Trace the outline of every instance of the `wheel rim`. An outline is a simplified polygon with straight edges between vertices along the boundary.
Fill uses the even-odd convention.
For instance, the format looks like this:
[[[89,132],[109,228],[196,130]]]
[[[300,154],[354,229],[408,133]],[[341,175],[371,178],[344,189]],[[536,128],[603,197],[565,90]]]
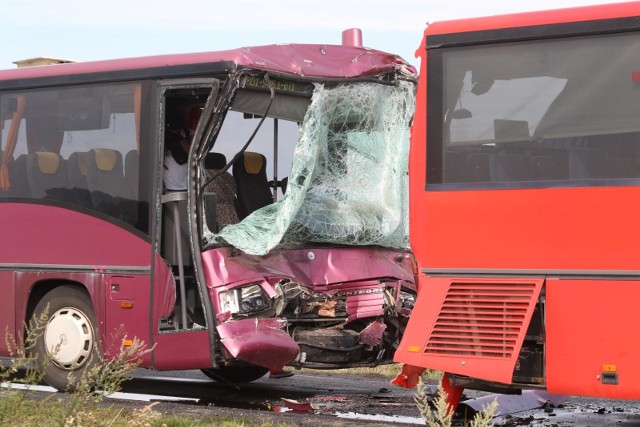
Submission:
[[[47,352],[53,363],[60,368],[67,370],[71,370],[76,369],[84,365],[89,359],[94,343],[93,329],[89,318],[82,312],[73,308],[64,308],[55,312],[48,322],[44,334],[44,339]]]

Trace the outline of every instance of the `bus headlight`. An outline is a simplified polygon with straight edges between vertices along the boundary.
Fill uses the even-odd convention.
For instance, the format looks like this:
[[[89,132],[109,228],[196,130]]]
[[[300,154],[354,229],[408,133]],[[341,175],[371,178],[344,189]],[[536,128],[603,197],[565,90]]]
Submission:
[[[268,297],[259,284],[252,284],[219,293],[219,299],[222,312],[230,312],[233,314],[247,314],[264,310],[270,306]]]
[[[235,297],[235,293],[232,289],[232,291],[226,291],[220,292],[219,296],[219,300],[221,309],[221,312],[225,312],[238,313],[238,305],[237,301]]]

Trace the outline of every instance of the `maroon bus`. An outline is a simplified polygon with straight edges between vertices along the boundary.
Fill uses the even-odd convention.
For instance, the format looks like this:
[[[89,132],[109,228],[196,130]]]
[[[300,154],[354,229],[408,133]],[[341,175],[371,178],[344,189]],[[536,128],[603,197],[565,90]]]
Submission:
[[[39,358],[49,354],[53,362],[46,368],[46,382],[60,390],[70,386],[70,373],[79,374],[136,337],[153,349],[143,357],[142,366],[159,370],[200,369],[216,381],[248,382],[284,365],[322,369],[374,365],[391,362],[415,300],[415,263],[408,244],[407,203],[407,154],[415,91],[415,70],[398,56],[352,45],[274,45],[225,51],[53,65],[0,71],[0,230],[0,284],[3,293],[0,326],[19,338],[28,319],[47,313],[48,323],[36,347]],[[170,155],[186,174],[184,191],[169,191],[162,183]],[[167,141],[172,134],[192,143],[180,162]],[[0,356],[9,354],[5,341],[0,339]],[[124,341],[115,332],[125,329]]]

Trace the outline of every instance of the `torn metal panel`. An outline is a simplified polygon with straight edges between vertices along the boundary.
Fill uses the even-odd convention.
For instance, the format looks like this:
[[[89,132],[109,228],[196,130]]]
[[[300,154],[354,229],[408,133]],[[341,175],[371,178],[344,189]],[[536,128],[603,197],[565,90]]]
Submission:
[[[470,408],[476,413],[495,400],[499,403],[496,413],[500,415],[506,415],[533,409],[542,408],[549,403],[555,407],[565,402],[570,397],[561,395],[553,395],[544,390],[526,390],[520,395],[493,394],[460,402],[460,405]]]
[[[173,64],[209,64],[217,62],[220,67],[242,67],[267,70],[289,74],[326,78],[343,78],[374,75],[393,72],[412,78],[416,76],[415,68],[398,56],[370,49],[332,45],[279,44],[265,46],[247,47],[223,51],[151,56],[140,58],[133,58],[60,64],[55,67],[32,67],[0,71],[0,80],[26,79],[50,76],[57,76],[78,74],[83,75],[124,69],[165,68]]]
[[[208,287],[213,288],[222,285],[260,280],[267,277],[291,278],[293,282],[298,283],[317,292],[336,292],[345,290],[343,283],[355,281],[379,285],[379,281],[372,281],[370,278],[393,277],[413,284],[411,259],[402,252],[387,249],[370,247],[346,247],[302,249],[277,249],[264,256],[256,256],[238,252],[229,247],[210,249],[202,253],[202,262],[204,266]]]
[[[210,295],[221,323],[234,323],[249,316],[268,317],[273,315],[286,320],[288,331],[300,347],[301,358],[293,364],[299,366],[331,368],[364,365],[369,366],[389,361],[392,357],[409,315],[398,312],[398,307],[404,307],[405,299],[414,292],[411,258],[408,253],[373,247],[337,247],[306,249],[277,249],[263,257],[244,254],[229,248],[216,248],[202,254]],[[242,309],[243,302],[262,297],[264,310],[251,312]]]
[[[247,319],[231,321],[221,324],[216,328],[224,347],[233,358],[253,364],[275,370],[280,369],[285,365],[292,363],[299,356],[299,345],[282,329],[287,323],[280,319],[267,318],[255,319]]]
[[[346,310],[349,315],[349,321],[361,318],[384,315],[384,306],[385,302],[383,290],[379,288],[377,293],[354,295],[347,297],[346,304]]]
[[[411,389],[415,388],[419,383],[422,375],[426,368],[422,367],[415,366],[408,364],[402,364],[401,372],[391,381],[391,384],[399,386],[404,388]]]
[[[360,334],[358,341],[362,344],[375,346],[381,344],[384,332],[387,327],[382,319],[378,319],[377,321],[373,322],[366,327]]]

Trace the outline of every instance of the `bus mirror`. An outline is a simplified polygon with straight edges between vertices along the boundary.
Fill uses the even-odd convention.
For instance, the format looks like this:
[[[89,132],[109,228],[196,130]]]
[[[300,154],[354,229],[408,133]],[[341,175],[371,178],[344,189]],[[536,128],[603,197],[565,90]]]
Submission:
[[[216,233],[219,231],[217,222],[216,205],[216,193],[204,193],[204,211],[206,222],[208,228],[211,232]]]

